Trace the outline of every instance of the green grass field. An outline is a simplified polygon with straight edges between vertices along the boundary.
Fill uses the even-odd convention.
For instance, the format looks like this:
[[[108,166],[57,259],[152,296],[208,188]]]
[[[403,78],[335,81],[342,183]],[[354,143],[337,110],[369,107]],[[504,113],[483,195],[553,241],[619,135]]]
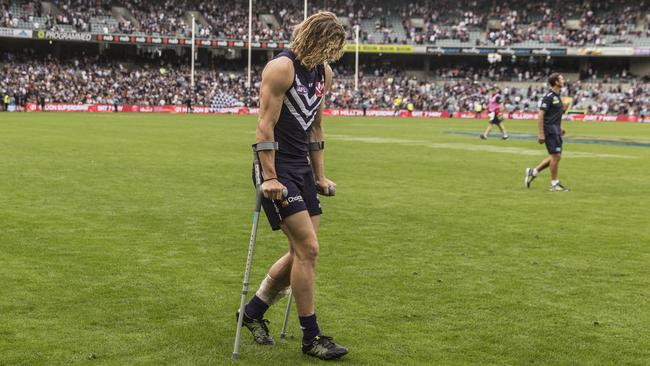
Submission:
[[[550,194],[548,171],[527,190],[523,186],[523,170],[545,157],[545,149],[530,138],[535,131],[534,121],[506,122],[515,139],[479,141],[485,121],[331,118],[326,120],[326,161],[328,176],[339,184],[336,198],[325,199],[317,291],[318,316],[322,329],[352,350],[340,364],[358,365],[650,365],[650,124],[565,123],[569,136],[589,143],[568,142],[561,166],[561,179],[573,192]],[[229,361],[235,329],[234,314],[238,305],[255,195],[250,181],[251,144],[254,139],[255,117],[124,114],[0,114],[0,365],[277,365],[320,364],[300,354],[300,329],[292,313],[289,341],[272,348],[258,347],[245,332],[240,362]],[[255,289],[271,263],[286,250],[285,240],[262,220],[252,275]],[[272,333],[278,338],[285,301],[268,311]],[[620,142],[636,142],[638,146],[623,146]]]

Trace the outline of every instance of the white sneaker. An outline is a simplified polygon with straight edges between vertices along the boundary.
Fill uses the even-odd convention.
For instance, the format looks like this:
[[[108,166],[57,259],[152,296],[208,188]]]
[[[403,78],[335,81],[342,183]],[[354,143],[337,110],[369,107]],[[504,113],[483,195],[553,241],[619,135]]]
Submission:
[[[532,182],[536,177],[537,176],[532,173],[534,173],[534,169],[532,168],[526,168],[525,175],[525,180],[524,178],[526,188],[530,188],[530,186]]]
[[[559,183],[559,182],[554,185],[551,186],[550,191],[553,192],[569,192],[570,190]]]

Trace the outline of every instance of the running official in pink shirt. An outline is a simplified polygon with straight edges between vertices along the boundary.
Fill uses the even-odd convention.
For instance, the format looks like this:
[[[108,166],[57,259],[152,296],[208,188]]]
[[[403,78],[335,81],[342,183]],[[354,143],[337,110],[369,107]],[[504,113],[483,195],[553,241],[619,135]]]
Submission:
[[[497,86],[493,86],[491,90],[491,96],[489,102],[489,123],[484,133],[480,135],[480,139],[487,139],[494,125],[496,125],[500,130],[502,134],[502,139],[504,140],[508,139],[508,134],[503,123],[502,107],[503,99]]]

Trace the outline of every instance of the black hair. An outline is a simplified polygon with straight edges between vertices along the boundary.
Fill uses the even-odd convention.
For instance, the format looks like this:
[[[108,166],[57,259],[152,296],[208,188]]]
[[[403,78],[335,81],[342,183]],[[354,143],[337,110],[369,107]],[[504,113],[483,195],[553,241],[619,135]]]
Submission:
[[[552,87],[554,87],[557,83],[559,80],[561,76],[561,74],[557,73],[553,73],[549,76],[548,81],[549,85]]]

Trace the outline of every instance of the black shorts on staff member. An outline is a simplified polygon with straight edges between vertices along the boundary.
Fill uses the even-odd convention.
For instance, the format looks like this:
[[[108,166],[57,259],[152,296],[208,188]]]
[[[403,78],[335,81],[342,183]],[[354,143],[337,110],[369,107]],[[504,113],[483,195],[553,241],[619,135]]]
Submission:
[[[561,135],[556,133],[551,134],[545,133],[545,143],[547,150],[549,154],[561,154],[563,150],[563,140]]]
[[[498,125],[502,123],[503,122],[503,118],[501,117],[499,113],[494,112],[490,112],[489,117],[489,123],[496,125]]]

